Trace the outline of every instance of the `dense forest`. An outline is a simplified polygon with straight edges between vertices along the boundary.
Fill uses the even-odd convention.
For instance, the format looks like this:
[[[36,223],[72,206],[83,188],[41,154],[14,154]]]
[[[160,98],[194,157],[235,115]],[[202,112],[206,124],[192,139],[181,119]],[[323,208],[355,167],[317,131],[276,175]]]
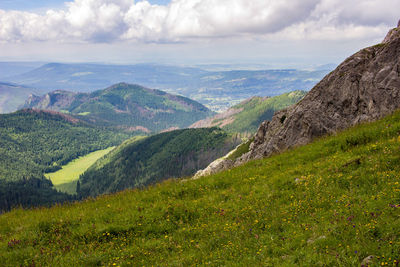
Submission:
[[[14,113],[0,115],[0,189],[2,193],[0,200],[0,209],[6,209],[14,205],[30,206],[36,204],[51,203],[53,195],[56,200],[62,200],[67,198],[63,195],[58,195],[52,188],[51,182],[44,178],[43,173],[54,171],[73,159],[93,151],[120,144],[130,136],[125,133],[121,133],[92,126],[75,118],[53,112],[48,112],[29,110],[22,110]]]
[[[218,128],[203,128],[199,129],[190,129],[178,130],[159,134],[142,139],[138,141],[126,142],[89,168],[89,170],[80,177],[80,187],[77,194],[81,197],[95,196],[100,194],[114,192],[128,188],[141,187],[174,177],[183,177],[192,175],[198,170],[204,168],[212,161],[224,155],[241,142],[237,135],[231,135]]]

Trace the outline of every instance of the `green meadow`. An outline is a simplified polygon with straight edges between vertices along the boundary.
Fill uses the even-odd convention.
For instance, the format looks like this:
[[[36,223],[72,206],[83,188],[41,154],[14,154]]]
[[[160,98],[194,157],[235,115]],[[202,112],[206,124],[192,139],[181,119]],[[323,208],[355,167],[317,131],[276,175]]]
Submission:
[[[309,145],[296,148],[269,158],[253,161],[239,167],[196,180],[171,180],[140,190],[127,190],[116,194],[87,199],[81,202],[29,210],[17,209],[0,216],[0,262],[2,266],[359,266],[368,257],[370,266],[398,266],[400,253],[400,111],[377,122],[363,124],[332,136],[319,139]]]
[[[98,150],[76,159],[63,166],[62,168],[56,172],[50,173],[45,174],[46,177],[51,180],[55,188],[60,191],[72,194],[76,194],[76,184],[78,180],[80,175],[82,174],[92,165],[99,159],[111,151],[115,147],[110,147],[103,150]]]

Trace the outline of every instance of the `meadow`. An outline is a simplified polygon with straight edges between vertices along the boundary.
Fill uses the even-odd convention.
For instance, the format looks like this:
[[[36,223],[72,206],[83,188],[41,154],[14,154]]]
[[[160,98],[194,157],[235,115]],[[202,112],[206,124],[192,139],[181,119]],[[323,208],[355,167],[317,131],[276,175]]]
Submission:
[[[239,167],[196,180],[171,180],[140,190],[127,190],[116,194],[87,199],[81,202],[29,210],[17,209],[0,216],[0,262],[2,266],[203,266],[358,266],[368,257],[370,266],[398,266],[400,256],[400,111],[377,122],[363,124],[332,136],[322,138],[310,144],[264,159],[253,161]]]
[[[50,179],[57,190],[67,193],[72,194],[76,194],[76,185],[80,175],[82,174],[92,165],[98,160],[115,148],[116,147],[110,147],[105,149],[92,152],[84,156],[82,156],[72,161],[65,165],[59,170],[55,172],[45,174],[46,178]]]

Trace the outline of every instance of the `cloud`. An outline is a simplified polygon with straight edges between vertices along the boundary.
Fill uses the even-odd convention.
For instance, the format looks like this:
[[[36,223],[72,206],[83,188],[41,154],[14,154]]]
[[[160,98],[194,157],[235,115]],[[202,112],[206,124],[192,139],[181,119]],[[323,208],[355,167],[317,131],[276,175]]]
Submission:
[[[291,39],[299,39],[366,38],[379,35],[389,27],[395,25],[398,18],[397,12],[400,8],[400,0],[355,0],[351,1],[333,0],[174,0],[167,6],[153,5],[146,1],[135,2],[131,0],[76,0],[72,2],[67,2],[63,10],[49,10],[44,14],[36,14],[31,12],[11,11],[0,10],[0,42],[9,43],[39,41],[102,43],[125,41],[148,42],[182,42],[197,39],[240,37],[253,38],[263,37]]]

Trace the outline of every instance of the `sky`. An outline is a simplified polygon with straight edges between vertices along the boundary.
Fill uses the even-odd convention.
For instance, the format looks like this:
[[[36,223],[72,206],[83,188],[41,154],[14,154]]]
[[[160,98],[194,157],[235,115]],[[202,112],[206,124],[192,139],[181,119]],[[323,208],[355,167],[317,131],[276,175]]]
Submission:
[[[76,0],[72,1],[48,0],[0,0],[0,61],[94,62],[131,64],[147,62],[169,64],[261,64],[271,67],[304,67],[330,63],[339,63],[347,57],[364,47],[379,43],[390,29],[396,26],[400,16],[400,0],[190,0]]]

